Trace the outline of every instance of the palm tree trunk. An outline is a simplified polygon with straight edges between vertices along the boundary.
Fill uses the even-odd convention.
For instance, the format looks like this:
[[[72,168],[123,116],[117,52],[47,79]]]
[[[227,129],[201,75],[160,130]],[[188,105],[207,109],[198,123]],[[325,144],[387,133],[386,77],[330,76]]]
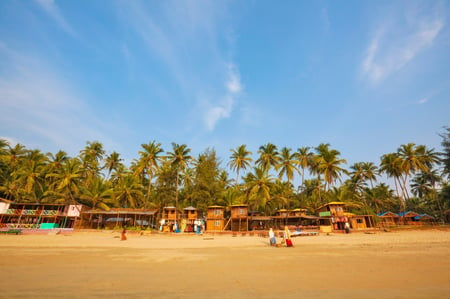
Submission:
[[[178,206],[178,197],[179,181],[179,174],[177,169],[176,182],[176,204],[175,209],[176,207],[175,212],[175,222],[177,222],[177,218]]]
[[[149,199],[150,195],[151,183],[152,177],[153,176],[149,175],[148,190],[147,188],[146,200],[144,204],[144,208],[147,208],[147,203],[149,203]]]

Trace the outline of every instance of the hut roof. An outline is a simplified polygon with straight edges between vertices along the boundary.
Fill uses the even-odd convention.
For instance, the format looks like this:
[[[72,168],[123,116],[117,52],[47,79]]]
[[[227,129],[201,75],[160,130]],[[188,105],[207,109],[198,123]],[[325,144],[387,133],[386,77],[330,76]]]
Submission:
[[[89,214],[94,214],[113,215],[155,215],[157,211],[158,210],[150,210],[130,209],[110,209],[109,211],[99,210],[90,210],[82,213]]]
[[[230,207],[248,207],[248,204],[235,204]]]
[[[433,219],[434,219],[436,218],[432,216],[427,214],[421,214],[418,216],[413,217],[417,220]]]
[[[251,220],[260,221],[268,221],[272,220],[272,217],[268,216],[255,216],[251,217]]]
[[[388,211],[387,212],[381,213],[380,213],[376,216],[383,217],[399,217],[399,215],[395,213]]]
[[[335,202],[329,202],[321,206],[316,209],[317,210],[330,205],[344,205],[345,207],[345,203],[343,202],[333,201]]]
[[[183,209],[184,210],[197,210],[197,208],[190,206]]]
[[[408,211],[406,212],[402,212],[398,214],[401,217],[415,217],[421,215],[417,213],[412,211]]]
[[[218,209],[219,208],[224,209],[225,207],[217,205],[211,205],[213,206],[208,206],[208,209]]]

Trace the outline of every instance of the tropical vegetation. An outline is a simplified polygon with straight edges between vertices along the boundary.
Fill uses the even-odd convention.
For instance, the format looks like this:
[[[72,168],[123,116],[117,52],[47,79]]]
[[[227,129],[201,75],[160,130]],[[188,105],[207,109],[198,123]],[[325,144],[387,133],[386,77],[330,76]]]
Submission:
[[[211,205],[220,205],[228,207],[234,204],[248,204],[252,210],[270,214],[279,209],[305,208],[314,213],[315,209],[329,201],[343,201],[352,212],[359,214],[375,214],[385,211],[400,212],[410,210],[431,215],[442,221],[446,220],[450,207],[450,128],[446,127],[441,135],[442,152],[438,152],[425,146],[412,143],[401,144],[396,151],[382,155],[378,163],[362,161],[349,166],[338,150],[324,143],[314,147],[300,147],[296,150],[269,143],[260,146],[254,155],[244,144],[232,149],[227,163],[223,163],[214,149],[208,148],[196,157],[191,155],[191,148],[184,144],[173,143],[167,151],[157,140],[142,144],[137,158],[126,166],[118,152],[108,154],[99,141],[89,141],[76,157],[70,157],[66,152],[44,153],[37,149],[29,149],[20,144],[11,145],[5,140],[0,139],[0,197],[14,202],[82,204],[95,209],[126,208],[161,208],[170,204],[179,208],[194,206],[204,211]]]

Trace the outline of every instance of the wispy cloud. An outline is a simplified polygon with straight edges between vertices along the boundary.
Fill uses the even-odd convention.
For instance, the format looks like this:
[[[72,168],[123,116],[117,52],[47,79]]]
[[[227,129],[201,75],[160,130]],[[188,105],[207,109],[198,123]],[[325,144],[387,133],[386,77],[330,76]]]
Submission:
[[[45,144],[50,148],[59,148],[73,152],[79,150],[87,140],[102,140],[106,144],[111,145],[109,138],[101,133],[102,123],[90,110],[89,106],[83,101],[84,96],[72,86],[63,80],[61,74],[41,58],[9,48],[3,44],[0,44],[0,56],[5,60],[0,65],[6,72],[0,74],[0,105],[2,109],[2,116],[0,120],[0,128],[4,128],[13,135],[15,140],[23,144],[25,139],[28,147]]]
[[[232,39],[228,35],[231,27],[225,22],[227,11],[226,7],[222,2],[206,1],[169,1],[161,2],[157,9],[147,6],[145,2],[133,1],[131,6],[119,7],[119,14],[127,25],[131,27],[143,42],[152,60],[156,58],[163,68],[167,69],[183,94],[183,104],[197,110],[193,113],[202,121],[196,125],[201,125],[205,131],[213,131],[220,120],[231,117],[235,107],[237,97],[242,90],[242,86],[238,68],[232,59]]]
[[[237,98],[242,90],[242,85],[240,81],[240,76],[237,70],[236,66],[230,64],[228,67],[228,75],[226,83],[226,87],[227,93],[223,100],[219,103],[212,106],[208,104],[209,108],[205,109],[204,117],[207,131],[213,131],[219,121],[226,118],[229,118],[233,110],[233,108]]]
[[[430,100],[426,97],[425,97],[421,99],[416,103],[419,104],[424,104],[428,102]]]
[[[415,12],[406,12],[406,18],[408,21],[403,23],[399,21],[383,20],[372,36],[366,50],[361,66],[362,73],[373,83],[378,83],[403,68],[415,58],[424,50],[432,45],[444,25],[444,19],[437,14],[432,18],[419,15]]]
[[[55,0],[35,0],[44,11],[61,27],[64,31],[72,36],[76,36],[76,32],[75,31],[72,27],[67,21],[56,4]]]

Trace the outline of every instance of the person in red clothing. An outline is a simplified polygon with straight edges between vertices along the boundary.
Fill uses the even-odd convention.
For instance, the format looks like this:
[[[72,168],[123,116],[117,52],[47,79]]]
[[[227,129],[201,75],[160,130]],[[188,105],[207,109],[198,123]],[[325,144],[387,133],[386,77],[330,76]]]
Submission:
[[[124,228],[121,234],[121,241],[127,240],[126,231],[126,229]]]

